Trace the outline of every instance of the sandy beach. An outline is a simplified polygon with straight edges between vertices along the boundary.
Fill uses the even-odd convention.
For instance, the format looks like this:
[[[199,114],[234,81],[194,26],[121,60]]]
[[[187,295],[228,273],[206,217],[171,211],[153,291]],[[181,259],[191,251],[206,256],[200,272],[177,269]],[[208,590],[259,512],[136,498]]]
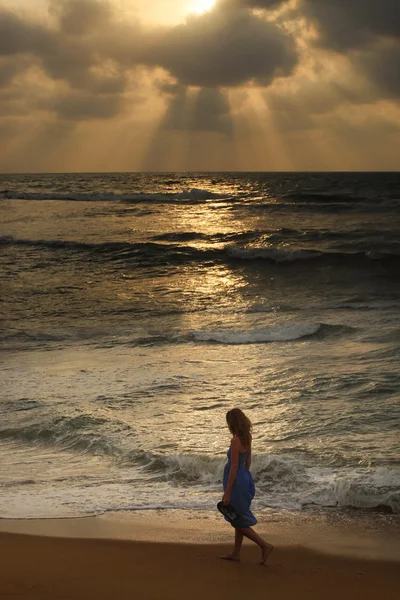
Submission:
[[[86,519],[53,521],[2,521],[0,537],[0,597],[8,599],[104,599],[108,598],[171,599],[189,598],[230,599],[265,597],[282,599],[297,598],[332,599],[337,598],[393,600],[398,597],[400,582],[400,571],[395,548],[386,557],[364,558],[349,537],[343,540],[343,553],[338,552],[339,546],[327,547],[327,552],[308,547],[306,541],[289,545],[276,534],[269,537],[276,545],[266,567],[259,566],[258,547],[245,543],[240,564],[219,560],[218,556],[229,549],[229,528],[218,527],[215,533],[211,529],[208,544],[203,523],[188,524],[188,535],[184,539],[185,523],[178,529],[171,524],[162,528],[161,517],[148,529],[144,519],[132,521],[130,530],[119,520]]]

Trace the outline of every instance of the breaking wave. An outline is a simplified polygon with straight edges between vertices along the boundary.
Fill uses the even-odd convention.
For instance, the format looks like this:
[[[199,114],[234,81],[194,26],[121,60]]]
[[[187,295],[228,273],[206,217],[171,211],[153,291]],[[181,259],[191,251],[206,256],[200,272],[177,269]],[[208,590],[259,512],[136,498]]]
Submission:
[[[396,469],[381,467],[362,469],[347,467],[333,469],[311,466],[291,457],[265,454],[255,456],[252,463],[252,472],[258,491],[257,500],[260,505],[266,507],[301,509],[310,505],[325,507],[350,507],[362,509],[380,509],[386,512],[400,513],[400,472]],[[151,476],[158,475],[164,481],[183,485],[220,486],[226,458],[192,455],[161,456],[143,452],[127,457]]]
[[[209,341],[224,344],[236,345],[272,342],[278,342],[291,341],[314,335],[320,330],[322,324],[292,324],[280,326],[272,326],[254,330],[230,331],[232,330],[210,331],[204,330],[192,332],[193,338],[197,341]]]
[[[49,446],[60,452],[72,451],[81,455],[88,454],[104,456],[113,463],[113,478],[117,477],[119,470],[124,474],[121,484],[131,484],[138,480],[152,484],[162,484],[172,487],[181,499],[178,508],[189,509],[193,508],[192,492],[199,496],[203,507],[207,509],[207,501],[219,492],[223,471],[226,461],[225,456],[214,456],[194,454],[165,454],[140,450],[125,451],[127,437],[134,434],[128,425],[119,421],[110,421],[87,414],[72,417],[59,417],[46,422],[0,430],[0,439],[22,444]],[[259,508],[268,507],[300,510],[309,506],[324,507],[347,507],[396,513],[400,513],[400,473],[399,469],[380,466],[364,467],[346,465],[336,467],[316,465],[294,457],[289,454],[255,454],[251,469],[257,488],[257,503]],[[170,508],[169,494],[165,494],[157,500],[157,508]],[[26,484],[31,486],[36,482],[28,479],[12,484],[23,488]],[[96,484],[96,489],[109,482],[100,480]],[[144,502],[139,508],[148,508],[148,498]],[[126,510],[114,504],[112,510]],[[219,404],[210,408],[221,409]]]
[[[118,346],[131,347],[141,347],[170,345],[190,343],[194,341],[202,343],[216,343],[230,345],[238,345],[296,341],[303,338],[315,336],[321,339],[337,337],[351,333],[355,329],[345,325],[333,325],[321,323],[294,323],[282,325],[275,325],[249,330],[211,330],[177,331],[172,334],[151,332],[141,332],[137,335],[124,333],[119,336],[113,330],[109,335],[104,331],[97,332],[89,330],[84,330],[67,335],[54,335],[44,332],[14,331],[0,337],[0,343],[4,343],[6,347],[29,351],[32,347],[45,348],[54,344],[61,346],[83,341],[93,344],[98,348],[114,348]],[[272,312],[268,307],[251,307],[243,310],[241,314],[251,313]]]

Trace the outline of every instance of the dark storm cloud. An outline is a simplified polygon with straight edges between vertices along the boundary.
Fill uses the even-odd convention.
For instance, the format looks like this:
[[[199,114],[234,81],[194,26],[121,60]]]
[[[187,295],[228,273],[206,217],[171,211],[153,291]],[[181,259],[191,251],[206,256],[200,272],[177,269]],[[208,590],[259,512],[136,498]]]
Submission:
[[[300,10],[316,24],[320,35],[320,43],[335,50],[342,51],[362,46],[371,42],[371,38],[375,36],[390,37],[400,39],[400,0],[300,0]]]
[[[243,0],[243,4],[252,8],[256,8],[267,9],[275,8],[287,2],[289,0]]]
[[[140,87],[140,74],[145,69],[163,68],[171,77],[172,82],[158,87],[167,98],[167,111],[164,122],[165,129],[212,131],[229,135],[232,129],[228,101],[220,88],[239,87],[254,83],[267,89],[278,77],[291,77],[301,58],[291,33],[270,19],[271,11],[287,4],[290,19],[306,18],[314,24],[319,34],[318,45],[348,55],[356,70],[373,83],[376,92],[374,98],[399,98],[400,42],[400,0],[240,0],[219,0],[213,9],[200,15],[191,15],[185,22],[175,26],[144,28],[135,19],[124,21],[115,4],[106,0],[53,0],[49,3],[51,21],[46,25],[24,15],[18,15],[0,8],[0,88],[7,91],[17,76],[32,67],[42,70],[50,80],[47,100],[30,97],[29,91],[15,84],[15,91],[25,98],[14,102],[19,111],[48,110],[67,121],[89,119],[109,119],[124,110],[127,92],[132,93],[132,85]],[[346,87],[339,88],[333,84],[317,83],[311,95],[282,93],[279,107],[276,102],[271,109],[282,117],[283,128],[313,127],[307,113],[322,115],[341,103],[365,101],[354,92],[354,97],[346,97]],[[12,103],[7,99],[3,103],[10,112]],[[195,93],[187,87],[199,88]]]
[[[56,19],[55,26],[44,26],[32,19],[15,15],[8,11],[0,11],[0,86],[10,84],[15,76],[32,66],[40,66],[50,79],[62,81],[67,84],[69,91],[49,95],[47,109],[54,111],[62,118],[79,120],[92,118],[107,119],[117,114],[122,108],[122,97],[128,86],[128,75],[116,61],[109,60],[107,49],[100,45],[96,36],[101,36],[103,30],[115,26],[107,20],[111,15],[110,5],[93,0],[69,1],[58,0],[51,3],[51,13]],[[39,108],[31,98],[32,108]]]
[[[334,51],[347,54],[352,61],[355,68],[364,74],[376,87],[380,96],[384,98],[391,98],[400,97],[400,0],[299,0],[299,5],[304,14],[316,25],[319,36],[317,44]]]
[[[230,7],[223,4],[212,11],[196,16],[191,16],[186,23],[157,32],[143,56],[143,63],[166,68],[181,84],[204,87],[230,87],[243,85],[253,80],[261,85],[269,85],[276,76],[290,75],[296,65],[298,59],[293,41],[276,26],[241,8]]]
[[[32,64],[39,62],[47,75],[53,79],[63,79],[73,88],[87,89],[97,93],[120,93],[126,89],[126,77],[117,61],[112,61],[115,44],[120,35],[119,23],[113,16],[110,4],[93,0],[58,0],[51,3],[51,13],[56,19],[55,26],[44,26],[32,19],[19,17],[8,11],[0,12],[0,56],[24,55],[30,57]],[[123,30],[126,35],[134,33],[133,26],[129,31]]]
[[[5,56],[9,56],[22,53],[28,53],[36,55],[45,55],[53,50],[54,46],[54,35],[46,28],[37,23],[26,21],[10,12],[6,10],[0,11],[0,55]]]
[[[2,12],[0,16],[0,55],[6,56],[17,55],[29,55],[33,64],[36,60],[40,61],[45,71],[54,79],[66,79],[72,84],[83,81],[89,67],[95,64],[95,58],[92,50],[84,40],[74,41],[70,43],[58,31],[43,26],[34,21],[25,20],[8,12]]]
[[[253,9],[262,9],[269,10],[278,8],[279,6],[288,2],[290,0],[220,0],[220,5],[231,6],[238,6],[245,7]]]
[[[39,60],[49,76],[55,79],[64,79],[74,88],[88,88],[93,84],[91,70],[110,58],[118,65],[163,67],[182,84],[203,87],[239,86],[253,80],[262,85],[268,85],[276,76],[289,75],[296,65],[298,60],[293,40],[275,25],[270,23],[242,8],[223,3],[213,10],[198,16],[191,16],[185,23],[175,26],[143,31],[134,22],[130,28],[118,21],[109,3],[94,0],[57,0],[52,3],[52,13],[57,19],[57,28],[45,27],[33,21],[27,21],[10,13],[3,12],[0,16],[0,54],[10,54],[27,53]]]
[[[191,86],[202,88],[193,101],[191,120],[178,118],[180,103],[187,99],[185,90],[169,98],[165,126],[171,128],[222,132],[228,134],[232,129],[226,97],[217,90],[221,87],[235,87],[252,82],[268,87],[277,76],[290,76],[298,62],[294,41],[288,34],[249,10],[255,7],[272,8],[278,5],[278,1],[223,0],[207,13],[189,16],[185,23],[175,26],[142,29],[137,21],[123,22],[115,6],[106,0],[52,0],[49,5],[52,20],[47,26],[26,16],[19,16],[9,11],[0,11],[0,75],[0,86],[8,86],[17,74],[32,66],[40,67],[50,80],[59,81],[68,88],[50,95],[46,107],[65,120],[106,119],[116,115],[124,106],[123,97],[141,68],[162,68],[173,77],[179,90]]]

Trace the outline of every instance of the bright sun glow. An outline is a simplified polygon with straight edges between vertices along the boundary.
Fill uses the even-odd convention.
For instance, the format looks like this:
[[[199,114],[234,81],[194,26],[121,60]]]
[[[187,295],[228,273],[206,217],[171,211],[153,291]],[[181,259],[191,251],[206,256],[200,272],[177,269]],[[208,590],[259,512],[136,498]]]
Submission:
[[[211,9],[214,5],[216,0],[193,0],[190,5],[188,10],[192,13],[201,14]]]

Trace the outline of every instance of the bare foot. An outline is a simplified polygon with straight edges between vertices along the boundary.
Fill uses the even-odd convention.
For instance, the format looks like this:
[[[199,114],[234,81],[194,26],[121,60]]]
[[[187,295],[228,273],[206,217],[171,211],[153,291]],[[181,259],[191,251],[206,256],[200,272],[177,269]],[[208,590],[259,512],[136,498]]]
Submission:
[[[234,561],[240,561],[240,557],[236,555],[233,553],[230,554],[222,555],[218,558],[225,560]]]
[[[269,544],[267,544],[262,550],[262,559],[260,563],[260,565],[265,565],[268,558],[268,557],[273,550],[274,549],[273,545]]]

